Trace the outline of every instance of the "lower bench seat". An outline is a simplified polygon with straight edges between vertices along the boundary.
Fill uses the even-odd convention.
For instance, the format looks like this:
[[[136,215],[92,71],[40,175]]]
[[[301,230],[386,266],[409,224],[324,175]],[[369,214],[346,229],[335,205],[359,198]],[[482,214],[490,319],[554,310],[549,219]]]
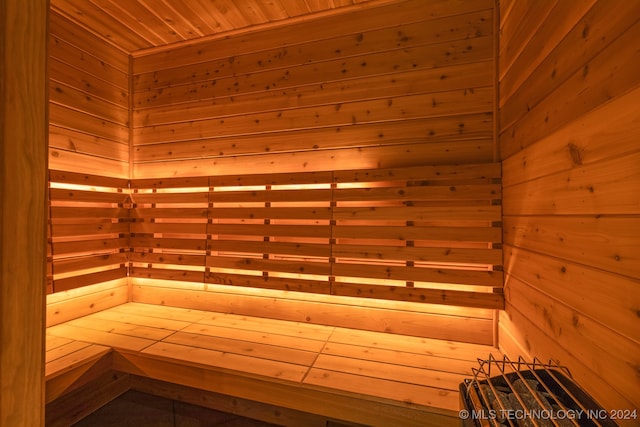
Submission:
[[[139,380],[129,382],[125,389],[147,379],[274,406],[363,425],[441,426],[458,424],[459,395],[458,386],[477,364],[477,360],[497,350],[493,347],[270,319],[137,303],[128,303],[47,328],[47,402],[51,402],[92,379],[109,372],[128,375]]]
[[[46,334],[45,376],[46,380],[46,403],[49,403],[79,384],[83,384],[91,380],[94,373],[101,373],[111,366],[111,347],[95,344],[85,341],[79,341],[72,338]]]

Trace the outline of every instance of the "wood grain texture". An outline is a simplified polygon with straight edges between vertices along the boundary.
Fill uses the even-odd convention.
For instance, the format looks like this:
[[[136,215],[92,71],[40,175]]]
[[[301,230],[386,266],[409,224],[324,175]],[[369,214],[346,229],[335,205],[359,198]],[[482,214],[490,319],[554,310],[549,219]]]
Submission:
[[[59,13],[52,11],[49,33],[49,102],[50,119],[49,162],[51,168],[77,172],[94,173],[98,171],[111,176],[128,177],[129,94],[128,80],[129,76],[127,55],[107,42],[94,36],[90,31],[71,22]]]
[[[181,175],[199,175],[212,168],[224,172],[231,161],[237,174],[247,170],[313,171],[343,169],[348,162],[386,163],[392,167],[408,166],[423,158],[422,164],[442,164],[450,154],[459,163],[481,163],[492,159],[492,118],[494,91],[489,73],[492,56],[492,8],[487,2],[412,1],[374,5],[342,14],[294,25],[287,30],[273,28],[226,40],[203,41],[178,52],[165,51],[136,56],[133,61],[133,178],[146,178]],[[300,36],[294,42],[288,34],[299,30]]]
[[[150,304],[164,304],[195,310],[212,309],[236,314],[315,324],[328,325],[454,341],[487,345],[492,344],[492,329],[493,309],[467,307],[463,309],[447,305],[386,300],[366,300],[334,295],[307,294],[269,289],[260,289],[258,284],[253,284],[253,289],[238,286],[190,283],[186,281],[180,282],[180,277],[154,278],[133,277],[132,301]]]
[[[83,173],[51,170],[49,174],[49,227],[51,255],[52,292],[58,292],[126,277],[128,258],[125,252],[129,244],[128,205],[129,197],[124,191],[129,188],[127,180]]]
[[[18,1],[8,0],[0,3],[0,346],[0,425],[44,425],[44,297],[46,282],[46,218],[47,116],[46,69],[47,47],[47,1]]]
[[[523,28],[517,16],[539,7],[538,2],[514,2],[502,20],[501,75],[501,119],[500,140],[503,159],[503,183],[505,282],[506,312],[500,315],[500,347],[514,358],[520,352],[527,356],[556,359],[567,366],[582,386],[606,409],[638,407],[637,355],[640,351],[638,312],[640,271],[635,255],[638,251],[637,233],[640,211],[637,201],[640,190],[638,140],[640,132],[637,114],[640,83],[637,78],[640,65],[638,38],[638,4],[631,2],[585,1],[568,6],[562,2],[545,2],[550,13],[538,15]]]
[[[300,418],[306,412],[313,419],[317,416],[374,426],[393,425],[453,425],[459,399],[458,385],[471,371],[478,357],[485,358],[495,347],[358,330],[219,312],[134,303],[128,303],[48,328],[48,357],[50,361],[51,392],[57,391],[59,399],[49,404],[51,419],[67,419],[76,413],[65,414],[61,405],[77,401],[79,414],[86,414],[82,407],[92,408],[115,389],[122,391],[129,387],[128,379],[119,374],[107,381],[111,369],[135,376],[132,388],[141,387],[152,393],[162,395],[184,391],[190,396],[199,389],[205,401],[218,395],[222,404],[232,398],[247,406],[254,401],[259,409],[269,405],[286,408],[285,415]],[[100,389],[81,397],[77,394],[88,384],[101,384]],[[100,358],[106,346],[113,348],[108,356]]]
[[[147,278],[172,278],[176,280],[343,295],[467,306],[501,308],[501,294],[493,292],[502,286],[501,250],[492,247],[499,244],[500,205],[501,189],[497,164],[416,167],[400,169],[362,169],[347,171],[211,176],[204,192],[202,178],[187,180],[180,178],[132,180],[132,235],[130,239],[132,276]],[[66,198],[90,198],[89,194],[60,192]],[[69,243],[59,243],[58,250],[75,250]],[[58,269],[72,269],[77,263],[68,266],[58,262]]]
[[[92,30],[94,36],[122,51],[166,50],[167,46],[192,43],[195,38],[220,38],[230,33],[251,30],[255,27],[281,27],[283,22],[290,23],[299,23],[327,16],[339,15],[346,11],[372,7],[397,2],[397,0],[379,0],[371,1],[353,0],[300,2],[287,0],[278,0],[267,2],[250,2],[239,4],[229,0],[218,0],[212,4],[190,3],[182,3],[172,4],[162,0],[153,0],[141,3],[136,2],[116,3],[102,0],[91,3],[73,0],[53,0],[52,7],[56,13],[64,16],[76,25]],[[457,4],[448,5],[435,3],[437,14],[453,13],[461,7]]]
[[[102,283],[88,285],[54,293],[47,295],[46,316],[47,327],[61,323],[118,305],[127,302],[128,298],[128,284],[126,278],[120,278],[115,280]]]

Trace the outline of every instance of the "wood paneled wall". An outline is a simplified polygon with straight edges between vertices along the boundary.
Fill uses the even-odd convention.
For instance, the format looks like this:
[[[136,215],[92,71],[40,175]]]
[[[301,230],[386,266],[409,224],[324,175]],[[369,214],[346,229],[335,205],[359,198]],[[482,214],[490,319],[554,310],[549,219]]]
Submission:
[[[505,1],[500,3],[500,150],[503,161],[503,190],[506,311],[500,317],[500,346],[509,354],[527,353],[544,359],[553,358],[569,368],[576,379],[607,409],[619,409],[640,407],[640,150],[640,1],[587,0],[576,2],[552,1]]]
[[[241,175],[132,181],[131,240],[131,276],[358,297],[488,308],[502,308],[502,251],[493,247],[501,242],[500,215],[500,164],[485,164],[344,171]]]
[[[130,275],[134,284],[133,300],[197,308],[219,307],[222,311],[394,332],[442,339],[489,344],[494,340],[491,328],[492,309],[503,308],[501,250],[493,247],[501,242],[499,163],[475,165],[427,166],[410,168],[262,174],[132,180]],[[380,301],[402,310],[381,321]],[[276,296],[279,308],[263,310],[266,295]],[[291,291],[298,295],[298,302],[292,302]],[[357,325],[352,322],[357,311]]]
[[[105,177],[96,175],[49,170],[49,230],[51,245],[51,292],[58,292],[127,277],[127,255],[129,243],[129,196],[127,192],[129,181],[125,179]]]
[[[122,268],[115,269],[124,256],[114,244],[129,226],[117,223],[118,213],[113,209],[125,197],[119,197],[108,188],[124,188],[128,187],[130,147],[130,56],[54,11],[50,11],[49,40],[49,166],[52,170],[49,184],[53,186],[51,191],[48,228],[48,282],[47,293],[58,292],[57,296],[49,301],[54,309],[48,309],[48,322],[56,322],[58,318],[68,319],[69,313],[65,300],[80,315],[105,306],[105,301],[124,301],[122,282],[109,280],[119,277],[126,277],[126,265],[123,260]],[[64,291],[104,281],[95,292],[89,290],[81,295]]]
[[[266,29],[162,49],[134,52],[133,59],[54,12],[51,19],[51,168],[81,180],[96,175],[118,178],[162,180],[171,177],[201,177],[373,169],[436,165],[491,165],[494,159],[493,1],[398,0],[381,2],[316,19],[303,19],[290,26],[274,25]],[[109,190],[90,195],[87,188],[67,187],[66,177],[52,192],[51,238],[57,287],[60,291],[93,283],[100,277],[115,284],[111,292],[120,294],[120,281],[114,276],[124,255],[115,248],[82,252],[82,246],[117,242],[128,232],[112,217],[92,222],[86,214],[102,208],[117,209],[123,202]],[[502,306],[501,292],[481,295],[483,302],[456,299],[455,305],[470,306],[463,311],[458,307],[405,307],[406,313],[392,311],[401,304],[370,302],[368,308],[357,307],[345,296],[335,305],[289,298],[278,305],[309,307],[301,320],[322,317],[334,323],[354,326],[363,315],[372,319],[368,328],[482,343],[492,343],[492,308]],[[141,279],[147,286],[133,286],[133,299],[153,301],[169,288],[160,281],[150,284]],[[466,249],[453,242],[451,254],[490,252],[493,266],[500,251],[484,241]],[[239,292],[207,283],[203,289],[217,292],[217,301],[237,301]],[[493,221],[484,221],[481,226],[499,230],[499,203],[485,207],[493,212]],[[418,321],[400,325],[409,319],[439,319],[438,327],[426,328]],[[392,299],[426,298],[424,289],[418,294],[410,290]],[[499,181],[488,176],[486,184],[495,187],[491,197],[499,198]],[[384,271],[361,267],[366,277],[389,275]],[[346,287],[340,291],[348,296],[368,286],[363,283],[358,288]],[[382,308],[392,320],[381,322],[375,318]],[[501,272],[492,275],[492,285],[499,289]],[[250,292],[244,296],[243,306],[256,297]],[[443,213],[458,202],[444,201]],[[347,263],[342,268],[346,274],[357,268]],[[217,256],[206,272],[225,259]],[[151,270],[158,262],[131,271]],[[405,217],[398,219],[405,225],[415,226]],[[401,268],[414,271],[410,260]],[[170,301],[180,305],[182,293]],[[155,269],[166,276],[172,271]],[[101,295],[103,288],[89,295]],[[379,292],[379,286],[366,289]]]
[[[279,172],[291,172],[464,163],[493,162],[493,2],[489,0],[460,1],[410,0],[368,7],[352,12],[225,38],[217,38],[168,50],[136,53],[133,62],[133,178]]]
[[[52,169],[124,178],[129,178],[129,114],[129,56],[58,14],[50,11],[49,57],[49,91],[50,95],[49,112],[50,116],[49,131],[49,161]]]

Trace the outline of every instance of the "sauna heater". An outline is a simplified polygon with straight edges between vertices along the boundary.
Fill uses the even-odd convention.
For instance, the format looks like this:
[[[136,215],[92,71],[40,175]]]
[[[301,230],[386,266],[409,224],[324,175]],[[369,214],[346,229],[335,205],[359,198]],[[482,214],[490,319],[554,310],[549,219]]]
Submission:
[[[601,407],[573,381],[568,370],[552,362],[542,363],[537,359],[530,363],[523,360],[512,361],[506,356],[498,360],[491,355],[488,360],[479,360],[479,367],[473,369],[473,379],[467,379],[460,385],[461,407],[460,416],[463,427],[501,427],[505,426],[526,427],[614,426],[618,425],[609,413]]]

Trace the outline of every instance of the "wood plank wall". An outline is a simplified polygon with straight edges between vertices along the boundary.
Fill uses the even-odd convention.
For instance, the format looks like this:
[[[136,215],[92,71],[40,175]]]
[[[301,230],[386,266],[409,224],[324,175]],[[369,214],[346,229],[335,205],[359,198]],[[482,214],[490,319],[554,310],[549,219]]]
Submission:
[[[46,233],[47,108],[46,76],[47,72],[47,1],[35,0],[3,0],[0,4],[0,426],[44,426],[44,364],[45,360],[44,325]]]
[[[49,230],[51,246],[51,275],[50,280],[51,292],[59,292],[127,277],[127,255],[129,244],[129,209],[128,180],[81,173],[49,170]]]
[[[129,55],[77,25],[52,10],[50,16],[49,59],[49,92],[50,96],[49,111],[50,116],[49,131],[49,162],[52,169],[124,178],[129,178]]]
[[[127,301],[126,264],[121,262],[127,245],[123,244],[121,249],[119,243],[128,226],[118,222],[117,203],[122,203],[122,198],[109,189],[127,188],[129,175],[130,104],[130,62],[129,55],[77,25],[54,11],[50,11],[49,46],[49,134],[50,200],[48,235],[49,241],[48,250],[47,325],[53,324]]]
[[[51,30],[51,168],[77,174],[76,178],[98,173],[111,178],[153,179],[283,172],[327,171],[433,165],[491,164],[493,157],[493,3],[489,0],[459,1],[429,0],[383,1],[371,8],[354,7],[349,14],[338,14],[226,38],[217,37],[201,43],[135,53],[131,64],[125,54],[53,12]],[[303,301],[291,296],[277,305],[304,307],[302,321],[323,318],[333,324],[356,326],[364,316],[372,320],[367,328],[488,344],[492,342],[493,311],[481,303],[482,308],[439,307],[429,304],[401,307],[399,303],[371,302],[368,308],[360,307],[348,297],[337,297],[329,307],[313,297]],[[79,204],[72,213],[70,203],[97,203],[93,196],[77,188],[66,189],[64,184],[52,194],[52,213],[63,215],[52,220],[51,237],[59,249],[72,248],[58,259],[59,289],[66,293],[79,284],[85,287],[97,277],[113,273],[123,254],[75,253],[74,244],[90,235],[55,234],[71,223],[87,222]],[[164,303],[167,288],[160,280],[149,286],[133,286],[133,299]],[[87,299],[108,292],[119,295],[121,282],[116,278],[77,298],[83,312],[91,311],[98,301],[86,306]],[[205,284],[210,296],[217,295],[216,301],[237,301],[238,291]],[[76,277],[79,268],[108,265],[105,270]],[[122,238],[119,233],[103,240],[88,223],[83,226],[98,242]],[[491,307],[501,304],[501,295],[490,295]],[[259,301],[250,292],[239,306],[246,307],[249,300]],[[423,328],[427,320],[438,320],[438,326]],[[181,294],[170,300],[177,305],[186,297]],[[54,297],[57,306],[65,299]]]
[[[474,165],[426,166],[412,168],[240,175],[131,180],[131,275],[134,301],[222,311],[250,315],[384,331],[450,340],[488,344],[493,343],[492,310],[503,307],[501,257],[500,198],[499,163]]]
[[[640,407],[640,147],[640,2],[619,0],[537,1],[500,1],[500,150],[503,161],[503,189],[506,311],[500,315],[500,347],[509,354],[525,353],[545,359],[552,358],[569,367],[575,378],[607,409],[632,409]]]
[[[187,45],[167,50],[135,53],[133,65],[133,178],[308,171],[464,163],[493,162],[492,146],[493,76],[492,28],[493,2],[489,0],[459,1],[409,0],[384,4],[286,26]]]
[[[499,164],[439,166],[346,171],[243,175],[132,181],[131,276],[381,299],[454,305],[464,307],[502,308],[502,251],[493,246],[501,244]]]

